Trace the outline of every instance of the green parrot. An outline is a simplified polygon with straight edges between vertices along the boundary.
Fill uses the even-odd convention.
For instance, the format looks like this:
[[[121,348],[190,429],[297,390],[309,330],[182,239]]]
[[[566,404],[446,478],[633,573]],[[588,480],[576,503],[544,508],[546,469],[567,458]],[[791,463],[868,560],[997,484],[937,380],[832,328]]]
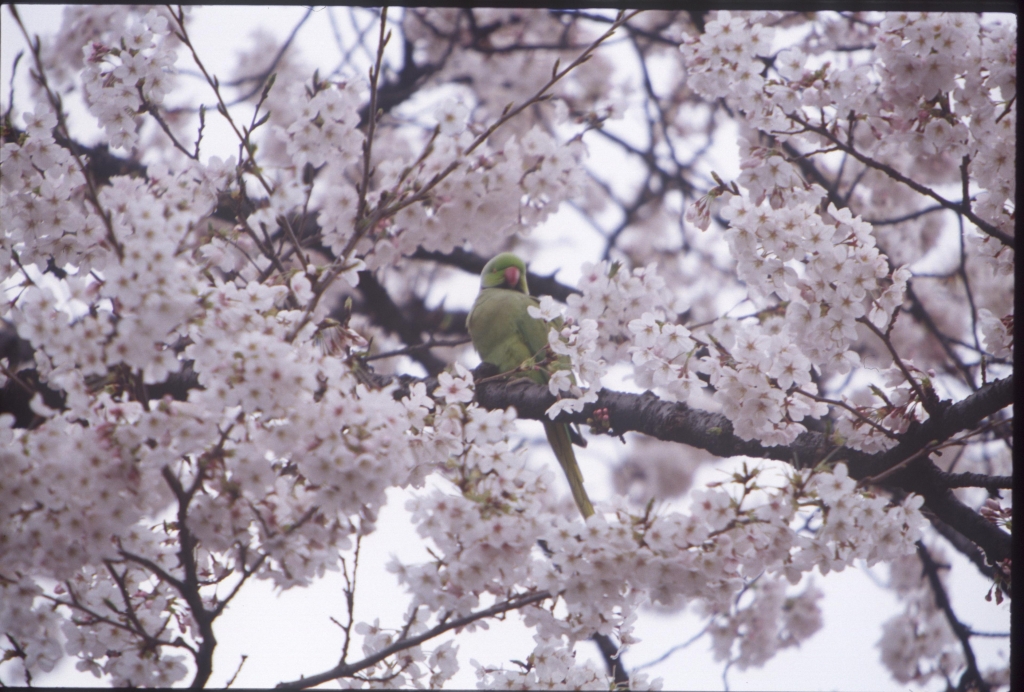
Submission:
[[[512,253],[502,253],[489,260],[481,274],[481,290],[467,318],[467,327],[474,346],[483,361],[495,365],[504,373],[524,367],[520,376],[527,377],[540,384],[546,384],[550,378],[549,370],[569,368],[568,358],[561,357],[546,368],[536,366],[547,358],[548,328],[544,322],[529,315],[528,307],[539,305],[538,301],[529,295],[524,261]],[[573,451],[568,425],[545,420],[543,424],[547,438],[569,482],[574,500],[585,519],[595,513],[583,485],[583,479]]]

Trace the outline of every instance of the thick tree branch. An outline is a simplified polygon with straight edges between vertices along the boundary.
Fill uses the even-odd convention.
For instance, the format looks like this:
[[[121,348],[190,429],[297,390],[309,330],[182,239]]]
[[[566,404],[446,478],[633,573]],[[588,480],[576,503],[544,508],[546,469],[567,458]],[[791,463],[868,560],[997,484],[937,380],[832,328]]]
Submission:
[[[980,573],[988,579],[994,579],[996,574],[996,568],[986,562],[984,554],[975,543],[937,517],[930,509],[924,508],[923,513],[938,533],[944,537],[953,547],[966,557],[976,566]],[[1008,595],[1009,593],[1009,584],[1006,585]]]
[[[587,404],[579,413],[563,412],[556,420],[582,424],[593,421],[595,409],[606,409],[611,435],[638,432],[666,441],[679,442],[703,449],[721,457],[746,456],[781,460],[800,468],[813,467],[828,456],[832,461],[846,461],[852,478],[862,479],[880,475],[922,451],[930,444],[944,441],[960,431],[972,428],[985,418],[1013,403],[1013,375],[985,386],[957,403],[946,402],[928,421],[911,427],[893,449],[877,454],[868,454],[847,448],[837,448],[826,434],[808,431],[800,435],[792,445],[781,447],[766,447],[755,441],[742,440],[734,434],[731,422],[724,415],[693,409],[685,404],[663,401],[652,393],[637,394],[601,390],[596,403]],[[943,521],[980,546],[993,564],[1009,556],[1011,545],[1010,536],[958,500],[946,483],[941,471],[923,454],[889,476],[885,484],[922,495],[930,509]],[[486,365],[477,369],[476,399],[481,406],[490,409],[514,406],[521,418],[546,420],[546,410],[556,401],[546,387],[521,378],[512,380],[493,378],[494,370]]]
[[[976,511],[959,500],[952,490],[943,483],[941,476],[942,472],[928,458],[921,458],[892,476],[891,483],[907,491],[921,495],[924,499],[927,507],[946,523],[980,547],[984,552],[990,564],[994,565],[1010,556],[1012,546],[1011,535],[987,520]]]
[[[799,467],[812,466],[836,447],[823,433],[805,432],[791,445],[784,447],[765,447],[755,441],[742,440],[734,434],[732,424],[724,415],[691,408],[685,404],[663,401],[652,393],[634,394],[603,389],[599,394],[597,402],[588,404],[578,413],[563,412],[557,420],[582,424],[593,418],[594,409],[608,409],[612,435],[620,435],[626,432],[639,432],[666,441],[682,442],[724,457],[742,455],[776,459],[792,462],[799,457]],[[876,475],[922,449],[929,443],[944,441],[960,430],[967,429],[1013,402],[1013,375],[983,387],[976,393],[954,404],[948,405],[939,414],[905,432],[897,446],[887,452],[872,455],[845,448],[832,458],[845,458],[858,473],[858,478]],[[478,369],[477,400],[481,406],[490,409],[515,406],[520,418],[547,420],[545,411],[556,401],[546,387],[521,378],[512,380],[486,379],[494,372],[485,366]]]
[[[979,473],[948,473],[940,471],[938,475],[939,480],[949,488],[968,487],[977,487],[991,489],[1010,489],[1013,485],[1013,480],[1012,476],[991,476]]]
[[[365,311],[375,322],[386,330],[396,334],[412,349],[424,343],[422,337],[423,327],[415,321],[408,319],[405,313],[391,298],[387,291],[370,271],[360,271],[358,288],[364,298],[363,305]],[[409,355],[422,365],[430,376],[438,374],[448,364],[426,349],[410,350]]]

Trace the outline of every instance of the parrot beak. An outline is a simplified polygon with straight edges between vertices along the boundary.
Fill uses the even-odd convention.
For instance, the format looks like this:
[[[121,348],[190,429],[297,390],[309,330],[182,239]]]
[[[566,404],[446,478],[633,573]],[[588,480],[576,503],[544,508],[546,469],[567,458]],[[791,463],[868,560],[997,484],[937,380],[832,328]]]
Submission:
[[[504,271],[504,278],[507,285],[513,288],[518,287],[520,276],[520,271],[515,266],[509,266]]]

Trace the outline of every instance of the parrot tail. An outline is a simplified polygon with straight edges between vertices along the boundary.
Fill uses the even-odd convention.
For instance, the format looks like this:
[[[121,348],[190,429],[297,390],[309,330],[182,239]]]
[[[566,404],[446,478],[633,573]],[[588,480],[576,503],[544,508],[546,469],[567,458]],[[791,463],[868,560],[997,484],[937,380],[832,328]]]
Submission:
[[[569,482],[573,497],[582,514],[585,519],[594,514],[594,510],[583,485],[583,478],[575,457],[570,438],[568,426],[564,424],[544,421],[544,427],[547,438]]]

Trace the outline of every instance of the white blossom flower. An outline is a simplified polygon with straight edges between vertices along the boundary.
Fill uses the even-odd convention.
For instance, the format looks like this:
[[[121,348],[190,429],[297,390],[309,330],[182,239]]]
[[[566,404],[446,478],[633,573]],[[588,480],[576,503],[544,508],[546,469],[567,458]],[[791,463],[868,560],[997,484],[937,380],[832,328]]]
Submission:
[[[470,382],[462,378],[457,378],[446,372],[441,372],[438,377],[438,388],[434,390],[434,395],[442,398],[449,403],[467,403],[473,400],[473,392]]]
[[[464,131],[469,113],[469,109],[460,101],[452,99],[448,99],[438,107],[434,114],[440,126],[441,134],[448,136],[458,135]]]

